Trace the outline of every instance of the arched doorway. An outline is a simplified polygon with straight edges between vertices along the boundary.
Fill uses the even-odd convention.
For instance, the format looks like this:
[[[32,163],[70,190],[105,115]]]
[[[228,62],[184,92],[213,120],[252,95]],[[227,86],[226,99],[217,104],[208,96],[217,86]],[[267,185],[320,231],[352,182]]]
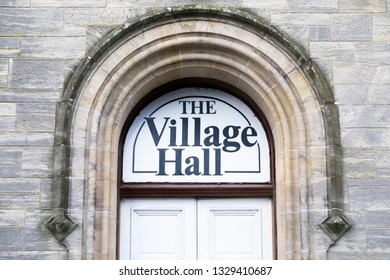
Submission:
[[[240,90],[240,100],[250,100],[252,106],[263,113],[274,138],[276,199],[277,255],[278,259],[324,259],[328,248],[349,226],[342,214],[342,180],[338,115],[332,96],[315,67],[284,38],[273,29],[269,28],[250,15],[244,13],[184,8],[156,15],[130,26],[125,26],[112,32],[96,52],[79,67],[69,85],[59,110],[57,125],[55,183],[62,187],[55,210],[67,212],[79,225],[66,240],[71,259],[115,259],[117,254],[117,218],[118,194],[117,189],[120,136],[128,119],[154,90],[170,82],[188,79],[204,79]]]
[[[272,136],[268,125],[261,115],[257,115],[242,101],[226,92],[209,87],[199,87],[203,82],[186,80],[171,82],[171,86],[188,85],[165,94],[157,93],[158,98],[144,107],[132,121],[129,130],[125,127],[119,165],[121,169],[119,180],[120,207],[119,228],[118,232],[120,236],[119,253],[121,259],[154,259],[158,258],[199,259],[237,258],[250,259],[272,259],[276,251],[273,245],[276,239],[274,209],[273,205],[275,192]],[[197,87],[188,87],[192,83]]]

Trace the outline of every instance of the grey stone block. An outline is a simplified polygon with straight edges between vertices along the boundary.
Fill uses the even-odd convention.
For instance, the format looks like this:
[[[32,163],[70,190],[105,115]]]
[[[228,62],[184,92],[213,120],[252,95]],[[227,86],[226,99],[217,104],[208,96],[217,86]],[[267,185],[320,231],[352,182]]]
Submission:
[[[373,28],[373,41],[380,42],[390,42],[390,31],[388,26],[378,26],[374,25]]]
[[[10,132],[15,131],[16,119],[14,116],[0,116],[0,132]]]
[[[345,155],[343,161],[343,169],[345,178],[375,178],[376,174],[376,166],[375,162],[374,157],[371,153],[367,154],[358,150],[353,150],[354,154],[352,155]]]
[[[385,252],[381,249],[377,251],[352,251],[348,250],[344,251],[338,251],[330,252],[329,257],[329,259],[336,260],[389,260],[390,258],[390,253],[386,252]]]
[[[62,91],[61,89],[55,90],[39,90],[29,89],[31,90],[23,89],[6,89],[4,90],[0,90],[0,102],[12,102],[23,103],[34,102],[38,103],[47,102],[59,102],[61,99]]]
[[[376,66],[362,64],[354,63],[356,64],[346,62],[334,62],[333,66],[334,84],[370,84],[373,80],[376,74]]]
[[[31,0],[31,6],[34,7],[34,6],[41,7],[105,7],[106,5],[107,0],[82,0],[84,1],[76,0]]]
[[[374,160],[375,150],[369,149],[355,149],[357,148],[351,149],[347,149],[346,147],[343,152],[343,157],[346,158],[366,159]]]
[[[356,62],[364,64],[371,64],[377,66],[382,66],[382,67],[390,65],[390,43],[355,43],[356,49]]]
[[[40,194],[41,208],[44,209],[51,209],[53,208],[53,204],[54,198],[53,191],[52,187],[53,181],[52,179],[47,179],[43,178],[39,181],[41,181],[40,188]]]
[[[51,177],[53,173],[53,149],[41,149],[33,148],[35,149],[26,148],[23,150],[22,165],[22,177],[37,177],[42,178],[46,177]]]
[[[16,115],[16,104],[12,103],[7,103],[3,102],[5,103],[0,103],[0,116],[12,116]]]
[[[341,13],[342,12],[368,12],[377,13],[386,12],[386,1],[384,0],[352,0],[354,1],[348,0],[339,0],[339,5]]]
[[[390,104],[390,93],[389,95],[390,89],[390,85],[382,84],[381,85],[375,84],[370,87],[368,97],[368,102],[371,104]]]
[[[69,8],[65,9],[64,16],[64,23],[70,25],[74,26],[81,25],[83,26],[93,24],[93,25],[104,24],[123,24],[125,17],[125,9],[105,9],[83,8]]]
[[[54,132],[55,128],[55,114],[56,108],[55,104],[51,103],[47,104],[37,104],[35,103],[31,104],[25,103],[27,104],[19,104],[17,108],[17,125],[16,127],[18,131],[22,131],[27,132],[29,131],[34,132]]]
[[[378,187],[372,186],[368,187],[364,186],[355,187],[349,188],[349,199],[350,209],[353,210],[381,211],[390,210],[390,201],[388,198],[390,195],[390,187]]]
[[[334,248],[331,247],[330,251],[329,249],[328,259],[335,260],[366,260],[367,258],[365,250],[355,251],[345,250],[347,251],[338,251]]]
[[[383,252],[383,249],[380,249],[380,250],[372,252],[370,251],[366,253],[366,259],[369,260],[386,260],[386,261],[390,260],[390,253],[388,252]],[[387,247],[386,249],[388,249]]]
[[[0,57],[5,58],[12,58],[19,57],[20,55],[20,49],[0,49]]]
[[[355,128],[364,127],[370,128],[381,127],[390,127],[390,106],[386,105],[357,105],[353,106],[346,104],[348,105],[339,105],[339,110],[342,117],[340,120],[341,127],[357,127]]]
[[[331,32],[330,27],[326,27],[323,26],[319,27],[310,27],[309,33],[309,37],[310,41],[330,41],[331,37]]]
[[[20,177],[21,173],[21,169],[19,165],[4,165],[0,164],[0,179],[1,177],[6,178],[13,178]]]
[[[384,149],[386,150],[378,150],[376,155],[375,156],[376,166],[379,168],[389,168],[390,166],[390,150],[388,149]],[[389,174],[390,176],[390,173]]]
[[[390,168],[378,168],[377,171],[377,175],[378,177],[390,179]]]
[[[10,66],[10,77],[9,84],[10,88],[14,88],[18,89],[22,88],[41,89],[59,89],[63,87],[64,79],[63,73],[64,69],[64,61],[56,59],[41,59],[37,60],[31,59],[14,59]]]
[[[368,228],[390,228],[390,211],[367,211],[366,214],[366,223]]]
[[[58,260],[60,252],[56,251],[0,251],[0,259],[3,260]]]
[[[25,211],[21,210],[22,211],[16,210],[0,210],[0,228],[11,228],[24,227],[25,223]]]
[[[367,232],[367,248],[370,250],[376,250],[380,249],[381,250],[390,249],[390,229],[368,229]]]
[[[14,178],[10,179],[9,178],[5,179],[0,180],[0,192],[3,193],[7,192],[8,193],[38,193],[40,190],[40,180],[38,179],[26,178]]]
[[[390,188],[390,182],[388,179],[376,178],[367,178],[365,179],[350,179],[346,180],[347,185],[352,187],[357,186],[389,186]]]
[[[128,9],[127,10],[125,15],[126,17],[126,22],[133,23],[135,23],[143,18],[146,18],[148,14],[152,13],[153,12],[159,12],[163,13],[166,12],[166,7],[151,7],[146,6],[140,7],[135,6]],[[111,2],[107,4],[111,7],[112,0]]]
[[[8,75],[8,59],[0,59],[0,75]],[[1,115],[1,110],[0,113]]]
[[[350,42],[310,42],[310,57],[313,59],[319,58],[332,60],[339,61],[354,61],[355,57],[355,53],[354,44]]]
[[[0,76],[0,88],[5,88],[7,87],[7,83],[8,81],[7,76]]]
[[[0,49],[16,49],[20,48],[20,38],[8,37],[0,37]]]
[[[0,7],[29,7],[30,5],[30,0],[0,0]]]
[[[18,250],[23,249],[23,230],[21,229],[16,229],[0,228],[0,250]]]
[[[107,2],[107,7],[113,8],[123,8],[136,7],[140,5],[137,5],[137,0],[111,0]],[[143,5],[144,7],[153,5],[155,4],[155,0],[144,0],[143,3]]]
[[[56,104],[50,103],[27,103],[23,104],[23,103],[17,105],[17,114],[25,113],[38,114],[50,115],[50,116],[55,114],[56,106]]]
[[[336,84],[334,87],[334,94],[336,102],[340,104],[347,104],[351,105],[358,104],[367,104],[368,97],[369,85],[365,84]]]
[[[372,14],[372,19],[373,25],[381,25],[386,26],[390,25],[390,14],[388,13],[378,13],[376,14]]]
[[[381,66],[377,66],[375,76],[373,80],[373,84],[386,84],[386,85],[390,84],[390,66],[388,65],[379,65]]]
[[[9,68],[8,63],[8,59],[0,59],[0,87],[7,87],[8,79]],[[0,110],[0,115],[2,114],[1,111],[1,107]],[[0,55],[1,57],[1,53]]]
[[[52,146],[54,142],[54,135],[51,133],[33,133],[27,134],[19,133],[17,134],[0,134],[0,146]]]
[[[326,14],[309,14],[305,13],[295,14],[290,14],[280,13],[278,14],[271,14],[271,23],[275,25],[297,26],[314,25],[330,25],[331,20],[330,19],[330,15]]]
[[[48,38],[30,38],[22,39],[22,45],[21,50],[23,57],[55,58],[80,58],[84,56],[85,50],[85,39],[82,37],[69,37],[65,38],[52,37]]]
[[[332,14],[331,36],[332,40],[337,41],[371,41],[373,36],[372,31],[372,27],[371,16],[367,14]]]
[[[355,129],[342,129],[341,137],[342,143],[345,148],[349,147],[362,148],[387,148],[390,141],[390,130],[385,128],[381,129],[367,128],[366,129],[362,128],[357,128]]]
[[[243,0],[203,0],[202,3],[202,4],[211,5],[224,5],[230,7],[242,6],[243,2]],[[167,0],[154,0],[154,5],[161,5],[161,4],[168,7],[173,5],[173,3],[177,5],[183,5],[188,4],[188,1],[184,0],[180,0],[176,2],[177,1]]]
[[[320,0],[316,1],[298,0],[287,0],[289,9],[289,11],[294,12],[300,12],[298,13],[305,12],[337,12],[338,10],[338,0]]]
[[[63,29],[63,9],[33,9],[5,8],[0,10],[0,35],[13,36],[38,35],[46,35],[61,36]]]
[[[83,192],[77,191],[81,189],[79,188],[85,188],[83,187],[85,183],[83,179],[73,178],[71,178],[70,183],[70,188],[74,190],[70,194],[71,199],[72,203],[71,207],[74,208],[78,209],[82,209],[83,208],[84,200],[84,196]]]
[[[13,210],[34,209],[39,209],[40,204],[39,203],[39,193],[1,193],[0,198],[0,205],[3,211],[4,210]]]

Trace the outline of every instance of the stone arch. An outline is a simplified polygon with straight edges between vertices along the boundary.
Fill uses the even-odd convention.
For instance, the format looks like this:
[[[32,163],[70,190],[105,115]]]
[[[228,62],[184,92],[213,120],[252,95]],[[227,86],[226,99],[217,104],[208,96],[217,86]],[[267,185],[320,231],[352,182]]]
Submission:
[[[53,206],[55,223],[71,223],[69,217],[79,225],[64,242],[69,249],[69,259],[116,259],[117,170],[119,138],[126,119],[144,97],[154,89],[168,82],[188,78],[201,78],[219,81],[240,89],[264,114],[270,125],[275,142],[277,201],[278,259],[324,259],[329,245],[348,229],[349,224],[342,214],[341,164],[338,116],[332,95],[316,69],[305,56],[277,31],[244,12],[190,8],[182,8],[151,16],[137,23],[114,30],[79,67],[70,81],[58,110],[55,164],[55,184],[57,198]]]

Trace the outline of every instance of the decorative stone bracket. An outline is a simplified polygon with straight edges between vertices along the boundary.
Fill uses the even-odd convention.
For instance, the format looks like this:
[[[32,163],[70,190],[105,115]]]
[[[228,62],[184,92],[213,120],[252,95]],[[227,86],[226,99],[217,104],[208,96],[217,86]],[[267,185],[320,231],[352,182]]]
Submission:
[[[47,227],[51,232],[57,239],[60,243],[61,242],[78,226],[65,214],[63,213],[61,214],[57,214],[52,217],[46,224]]]
[[[331,214],[325,219],[319,225],[324,232],[335,242],[349,230],[352,226],[348,220],[346,219],[342,213],[336,213],[334,212]]]

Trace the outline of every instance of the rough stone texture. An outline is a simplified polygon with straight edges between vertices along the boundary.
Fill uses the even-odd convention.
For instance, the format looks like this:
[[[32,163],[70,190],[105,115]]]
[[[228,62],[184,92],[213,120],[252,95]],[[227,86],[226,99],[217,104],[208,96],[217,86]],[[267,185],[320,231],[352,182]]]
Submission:
[[[41,7],[105,7],[106,3],[106,0],[29,0],[31,1],[31,5],[32,7],[36,6]]]
[[[18,104],[17,110],[18,114],[17,124],[16,126],[18,131],[27,131],[32,132],[36,131],[43,132],[53,132],[55,127],[55,114],[56,108],[55,104],[51,103],[46,104],[44,103],[34,103],[30,104],[26,103],[24,104]]]
[[[309,40],[312,41],[330,41],[331,37],[331,32],[330,27],[325,27],[327,26],[321,27],[323,26],[319,27],[315,26],[316,27],[310,27]]]
[[[2,8],[0,11],[0,34],[3,36],[30,36],[34,35],[49,36],[61,36],[63,29],[63,11],[60,9],[32,9]]]
[[[274,13],[276,14],[271,14],[271,23],[281,27],[282,28],[285,26],[310,26],[315,25],[313,26],[322,25],[330,25],[330,15],[328,14],[323,14],[315,13],[317,14],[299,13],[295,14],[287,13]]]
[[[67,58],[82,57],[85,52],[85,43],[83,38],[73,37],[63,38],[59,38],[29,38],[21,40],[21,51],[24,57],[57,58]]]
[[[390,2],[383,0],[320,0],[266,0],[262,1],[248,0],[235,1],[225,0],[212,1],[102,0],[0,0],[0,259],[65,259],[69,257],[68,252],[45,229],[43,224],[51,215],[52,205],[58,186],[53,184],[53,164],[56,108],[60,101],[69,78],[89,50],[93,49],[97,42],[110,31],[126,22],[135,22],[151,13],[166,11],[168,7],[190,4],[205,4],[243,9],[261,17],[293,42],[318,65],[331,88],[340,111],[344,192],[346,216],[353,224],[352,229],[328,250],[327,259],[390,259],[390,161],[390,117]],[[77,209],[83,206],[83,195],[71,192]],[[72,177],[73,185],[82,188],[84,180]],[[70,252],[73,257],[82,257],[81,252]],[[77,242],[82,243],[77,237],[71,236]],[[308,228],[318,226],[310,223]],[[315,189],[313,193],[323,191]]]
[[[325,12],[323,13],[330,12],[334,12],[338,11],[338,0],[320,0],[316,1],[296,0],[288,0],[289,11],[294,12]]]
[[[1,242],[0,243],[0,250],[20,250],[23,248],[22,229],[12,229],[8,228],[6,229],[0,229]]]
[[[372,27],[371,16],[368,14],[333,14],[332,17],[332,24],[331,28],[332,34],[332,40],[337,41],[369,41],[373,38],[372,31]]]
[[[361,0],[355,1],[343,0],[339,0],[339,7],[341,12],[370,12],[377,13],[386,12],[386,1],[384,0]]]
[[[30,0],[0,0],[0,7],[28,7],[30,4]]]
[[[51,89],[57,89],[63,87],[64,79],[63,73],[64,67],[64,60],[46,59],[12,59],[10,67],[9,87],[12,88]]]

